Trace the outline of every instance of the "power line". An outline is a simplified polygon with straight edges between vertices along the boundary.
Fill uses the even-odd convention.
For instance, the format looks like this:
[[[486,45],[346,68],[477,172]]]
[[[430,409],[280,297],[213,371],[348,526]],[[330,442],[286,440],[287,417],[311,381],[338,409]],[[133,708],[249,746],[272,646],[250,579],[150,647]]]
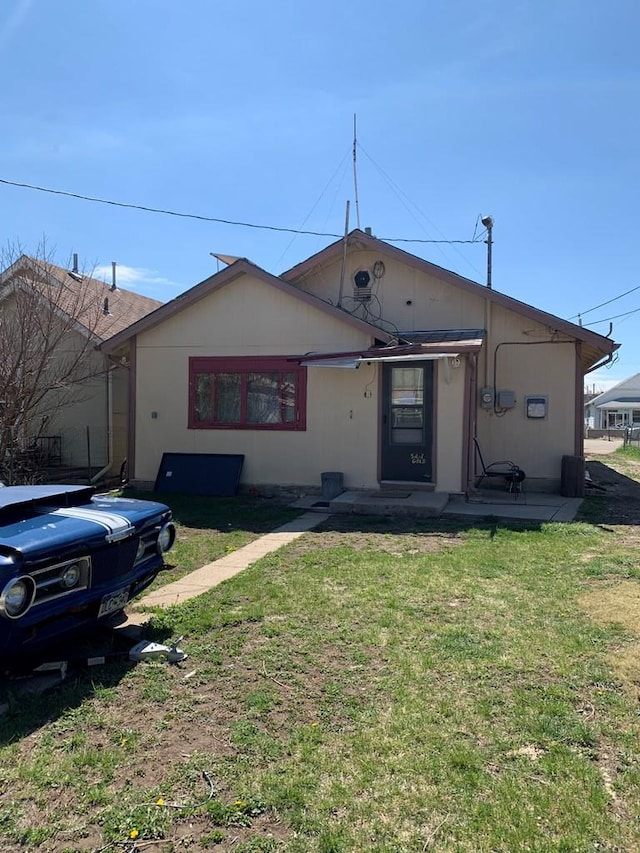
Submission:
[[[621,318],[626,318],[636,313],[640,312],[640,307],[627,312],[597,321],[593,321],[589,323],[583,325],[589,326],[596,325],[600,323],[609,322]]]
[[[583,316],[586,314],[612,303],[623,297],[640,289],[640,285],[639,285],[617,296],[598,305],[572,316],[573,317],[567,318],[570,320]]]
[[[26,183],[16,182],[0,178],[0,183],[16,187],[34,190],[41,192],[124,208],[132,209],[172,216],[236,226],[315,236],[338,237],[343,236],[333,233],[310,231],[245,222],[182,212],[131,203],[122,202],[66,191],[43,187]]]
[[[343,234],[298,229],[246,222],[183,212],[132,203],[123,202],[61,190],[0,178],[0,184],[86,201],[145,212],[234,226],[311,236],[341,238]],[[402,238],[390,238],[380,237],[379,239],[389,242],[428,243],[474,243],[480,240],[433,240]]]

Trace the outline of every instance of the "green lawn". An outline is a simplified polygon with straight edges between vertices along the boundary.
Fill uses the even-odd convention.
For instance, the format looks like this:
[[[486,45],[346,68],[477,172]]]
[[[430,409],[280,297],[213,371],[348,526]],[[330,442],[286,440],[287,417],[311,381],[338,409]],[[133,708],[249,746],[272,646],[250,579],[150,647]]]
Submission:
[[[0,719],[0,851],[159,850],[314,853],[446,851],[450,853],[640,851],[640,753],[637,686],[640,681],[640,630],[629,616],[629,603],[638,598],[637,528],[600,525],[592,503],[587,522],[529,527],[335,518],[205,595],[156,617],[154,637],[181,636],[190,658],[178,667],[155,662],[131,666],[123,662],[90,670],[46,698],[13,700],[11,713]],[[241,536],[259,533],[261,514],[279,511],[256,501],[246,530],[242,506],[226,505],[226,523]],[[188,542],[207,536],[212,515],[189,524]],[[196,509],[187,502],[175,509],[179,522]]]
[[[244,546],[266,533],[298,516],[299,512],[275,501],[253,496],[242,496],[230,498],[191,497],[180,495],[162,495],[128,489],[123,493],[128,497],[136,497],[149,500],[158,500],[170,504],[177,527],[178,534],[175,546],[167,556],[168,570],[160,574],[150,589],[155,589]]]

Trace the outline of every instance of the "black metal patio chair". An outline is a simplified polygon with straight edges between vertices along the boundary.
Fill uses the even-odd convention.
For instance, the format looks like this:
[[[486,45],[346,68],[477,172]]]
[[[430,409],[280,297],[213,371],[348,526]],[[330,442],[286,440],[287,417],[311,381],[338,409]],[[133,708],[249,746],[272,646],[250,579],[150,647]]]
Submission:
[[[478,457],[482,470],[476,481],[476,488],[479,488],[484,479],[487,479],[499,477],[505,480],[509,492],[515,492],[516,496],[521,491],[522,483],[526,477],[525,472],[514,462],[507,460],[498,461],[485,465],[484,459],[477,438],[473,438],[474,443]]]

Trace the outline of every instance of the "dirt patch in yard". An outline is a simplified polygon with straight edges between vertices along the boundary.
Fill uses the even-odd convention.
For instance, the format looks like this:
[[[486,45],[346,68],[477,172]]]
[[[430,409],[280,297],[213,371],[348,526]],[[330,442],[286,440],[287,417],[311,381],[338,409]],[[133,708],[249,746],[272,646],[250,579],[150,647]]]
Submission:
[[[463,541],[460,528],[454,523],[448,524],[441,519],[434,523],[417,522],[416,519],[404,518],[363,519],[359,516],[346,515],[344,516],[333,516],[290,546],[290,552],[295,555],[322,548],[348,547],[357,551],[372,550],[399,556],[429,553],[459,544]]]
[[[600,488],[590,494],[589,508],[591,519],[597,523],[618,526],[640,526],[640,483],[636,478],[640,478],[640,462],[608,456],[606,464],[596,459],[587,460],[587,468],[594,484]],[[634,539],[640,535],[640,531],[627,531]]]

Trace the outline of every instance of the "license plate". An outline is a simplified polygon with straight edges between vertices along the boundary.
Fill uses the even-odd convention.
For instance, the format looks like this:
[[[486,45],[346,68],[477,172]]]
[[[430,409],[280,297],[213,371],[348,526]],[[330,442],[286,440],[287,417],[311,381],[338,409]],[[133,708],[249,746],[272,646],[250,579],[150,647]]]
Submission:
[[[103,597],[100,606],[98,614],[98,618],[123,608],[127,603],[129,599],[129,587],[127,587],[108,594]]]

